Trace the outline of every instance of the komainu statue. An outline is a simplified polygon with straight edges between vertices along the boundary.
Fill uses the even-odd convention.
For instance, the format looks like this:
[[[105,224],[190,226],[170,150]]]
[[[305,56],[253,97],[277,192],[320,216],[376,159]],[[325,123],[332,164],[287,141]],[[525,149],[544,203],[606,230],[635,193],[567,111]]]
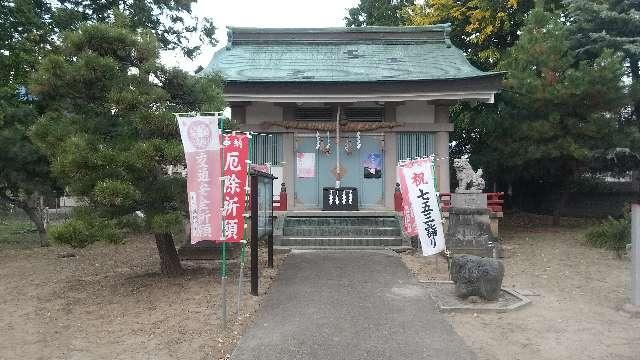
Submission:
[[[453,165],[456,172],[456,176],[459,184],[455,192],[482,192],[485,186],[485,182],[482,178],[482,169],[478,169],[478,171],[474,172],[469,162],[467,157],[463,157],[459,159],[454,159],[454,163]]]

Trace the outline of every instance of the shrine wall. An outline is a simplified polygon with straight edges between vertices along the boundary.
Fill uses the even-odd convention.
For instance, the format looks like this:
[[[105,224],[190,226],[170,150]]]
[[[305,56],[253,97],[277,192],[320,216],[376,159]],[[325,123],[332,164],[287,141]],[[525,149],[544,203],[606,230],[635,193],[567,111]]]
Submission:
[[[250,125],[257,124],[261,124],[264,122],[281,122],[283,119],[283,108],[275,105],[271,103],[261,102],[254,102],[246,107],[246,124]]]
[[[430,104],[425,101],[407,101],[396,108],[396,121],[403,123],[428,123],[430,124],[435,123],[435,106]]]

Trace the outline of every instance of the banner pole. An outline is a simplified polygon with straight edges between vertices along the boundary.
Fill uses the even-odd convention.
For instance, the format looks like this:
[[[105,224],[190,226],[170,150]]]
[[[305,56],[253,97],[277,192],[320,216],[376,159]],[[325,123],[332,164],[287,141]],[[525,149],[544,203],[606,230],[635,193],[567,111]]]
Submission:
[[[222,233],[222,255],[221,278],[221,295],[222,327],[226,328],[227,317],[226,300],[226,245],[224,217],[224,212],[221,213]],[[222,172],[222,183],[221,196],[224,204],[224,183],[225,185],[224,176],[225,161],[224,154],[224,144],[221,144],[221,154],[222,162],[221,160]],[[218,117],[218,120],[221,131],[222,138],[224,141],[224,117]]]
[[[244,272],[243,271],[246,251],[247,233],[247,229],[246,218],[245,223],[243,229],[243,238],[240,257],[240,265],[238,285],[237,313],[237,317],[241,318],[241,306],[243,295],[243,289],[242,285]],[[247,182],[245,185],[245,211],[249,208],[248,193],[248,180],[250,175],[251,165],[250,161],[247,167]],[[252,147],[253,139],[248,131],[247,133],[248,141],[248,152],[250,157],[252,153]]]

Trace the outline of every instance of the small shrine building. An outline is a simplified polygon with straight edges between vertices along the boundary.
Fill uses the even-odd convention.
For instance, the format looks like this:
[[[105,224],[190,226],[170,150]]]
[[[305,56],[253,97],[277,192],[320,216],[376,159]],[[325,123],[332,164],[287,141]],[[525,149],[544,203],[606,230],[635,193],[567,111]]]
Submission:
[[[316,210],[322,208],[324,188],[337,186],[355,188],[360,210],[392,210],[396,177],[395,172],[397,161],[434,154],[436,159],[436,174],[440,192],[450,192],[449,135],[454,129],[449,117],[449,107],[460,101],[491,103],[501,87],[502,73],[482,72],[469,64],[462,51],[450,44],[448,24],[419,27],[305,28],[228,28],[228,45],[217,52],[203,73],[221,73],[225,79],[225,98],[231,108],[232,118],[239,123],[243,131],[254,131],[267,135],[257,136],[251,157],[255,163],[271,163],[274,174],[287,186],[289,210]]]

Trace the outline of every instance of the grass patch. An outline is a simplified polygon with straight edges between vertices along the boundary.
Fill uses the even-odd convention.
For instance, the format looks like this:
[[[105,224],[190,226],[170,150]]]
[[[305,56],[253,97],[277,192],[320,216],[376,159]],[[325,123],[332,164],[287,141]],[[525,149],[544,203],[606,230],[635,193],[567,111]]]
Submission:
[[[13,215],[0,215],[0,245],[8,245],[29,247],[32,246],[39,246],[39,238],[35,225],[28,219]]]

